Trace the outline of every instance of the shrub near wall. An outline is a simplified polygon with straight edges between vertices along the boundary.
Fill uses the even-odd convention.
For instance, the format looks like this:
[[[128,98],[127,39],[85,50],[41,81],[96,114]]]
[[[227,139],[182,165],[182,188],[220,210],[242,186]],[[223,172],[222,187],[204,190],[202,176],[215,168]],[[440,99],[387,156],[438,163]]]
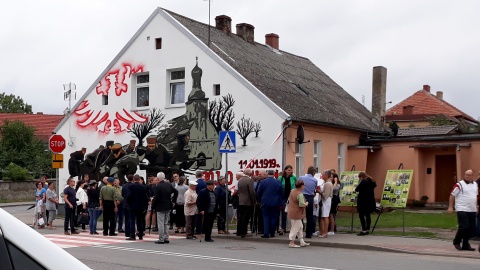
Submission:
[[[31,200],[33,203],[35,200],[35,189],[36,189],[35,185],[37,181],[35,180],[27,180],[23,181],[0,181],[0,201],[14,202],[15,201],[27,201]]]
[[[3,175],[3,179],[6,180],[15,181],[19,181],[27,179],[30,179],[31,177],[28,170],[14,163],[10,163],[4,170]]]

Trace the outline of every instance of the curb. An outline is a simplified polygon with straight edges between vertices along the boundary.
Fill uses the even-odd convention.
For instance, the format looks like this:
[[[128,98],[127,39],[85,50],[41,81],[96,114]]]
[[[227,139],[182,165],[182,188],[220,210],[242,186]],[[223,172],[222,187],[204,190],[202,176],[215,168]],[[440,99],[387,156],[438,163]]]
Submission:
[[[33,201],[29,202],[20,202],[4,203],[0,203],[0,208],[10,207],[23,206],[35,205],[35,202]]]
[[[375,246],[371,245],[353,244],[342,243],[328,242],[324,242],[310,241],[310,246],[324,247],[346,249],[356,250],[373,251],[382,252],[399,253],[417,255],[422,255],[448,257],[459,258],[480,259],[480,256],[463,256],[459,254],[438,253],[409,250],[390,248]],[[232,235],[217,235],[217,238],[254,242],[262,242],[266,243],[269,242],[278,244],[282,244],[288,245],[288,239],[276,238],[272,238],[266,239],[260,238],[253,236],[242,238]],[[472,254],[478,255],[478,251],[475,251],[475,253],[462,253],[465,254]]]

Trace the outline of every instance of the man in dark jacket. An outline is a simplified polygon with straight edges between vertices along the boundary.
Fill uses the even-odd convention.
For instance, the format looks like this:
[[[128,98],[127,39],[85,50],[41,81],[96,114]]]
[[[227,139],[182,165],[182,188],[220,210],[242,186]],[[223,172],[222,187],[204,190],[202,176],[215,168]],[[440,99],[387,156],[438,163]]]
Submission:
[[[201,171],[196,171],[196,173],[195,175],[197,179],[196,181],[197,183],[196,192],[198,196],[199,192],[205,188],[206,188],[206,181],[202,178],[204,178],[203,172]],[[195,224],[194,228],[195,234],[200,234],[202,230],[202,215],[198,214],[196,215],[195,216]]]
[[[130,226],[131,222],[131,218],[128,206],[127,198],[129,197],[129,188],[133,183],[134,179],[134,175],[128,175],[127,178],[127,182],[123,185],[122,190],[122,194],[121,194],[124,199],[121,206],[119,207],[123,207],[125,218],[125,234],[126,238],[131,236],[131,232],[133,232],[133,236],[135,233],[135,229],[132,230]]]
[[[197,198],[197,206],[199,213],[202,217],[203,224],[202,227],[202,231],[205,236],[205,242],[212,242],[214,241],[211,237],[212,230],[214,221],[218,208],[217,200],[213,191],[214,187],[214,181],[207,181],[207,187],[200,191]]]
[[[169,182],[165,181],[165,175],[162,171],[156,175],[159,180],[159,182],[154,190],[154,197],[152,203],[157,213],[157,223],[159,235],[159,240],[154,243],[159,244],[169,243],[168,227],[169,223],[170,211],[173,209],[174,203],[177,200],[178,192]]]
[[[138,235],[140,240],[143,240],[145,224],[144,225],[145,217],[145,211],[148,202],[148,198],[146,192],[146,187],[140,183],[140,176],[136,174],[133,178],[134,182],[133,184],[128,185],[128,193],[126,199],[128,208],[130,225],[129,228],[129,238],[126,240],[136,240],[135,235],[135,224],[137,225]]]
[[[226,181],[225,177],[221,175],[218,181],[218,185],[214,190],[219,211],[218,210],[217,226],[219,235],[220,234],[225,234],[226,232],[225,226],[227,215],[226,217],[227,207],[227,191],[228,193],[228,198],[230,198],[230,190],[227,190]]]
[[[267,178],[259,183],[257,195],[257,200],[260,201],[263,216],[264,224],[264,234],[260,237],[265,238],[274,237],[278,222],[279,218],[279,208],[282,202],[283,188],[280,181],[276,180],[274,177],[274,170],[267,170]]]

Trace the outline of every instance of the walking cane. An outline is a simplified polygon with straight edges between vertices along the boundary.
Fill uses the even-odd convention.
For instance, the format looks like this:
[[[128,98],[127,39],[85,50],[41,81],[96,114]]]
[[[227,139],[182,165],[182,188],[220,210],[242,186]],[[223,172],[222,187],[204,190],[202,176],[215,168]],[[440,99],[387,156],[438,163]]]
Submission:
[[[201,230],[200,235],[200,242],[202,242],[202,235],[204,227],[204,214],[202,214],[202,226],[200,232]]]
[[[152,208],[150,215],[150,220],[149,225],[150,223],[149,230],[149,235],[151,235],[151,230],[153,218],[153,210]],[[148,212],[148,207],[147,210]]]
[[[258,221],[256,215],[256,207],[257,209],[256,205],[254,205],[253,218],[253,225],[255,232],[256,237],[258,234]]]

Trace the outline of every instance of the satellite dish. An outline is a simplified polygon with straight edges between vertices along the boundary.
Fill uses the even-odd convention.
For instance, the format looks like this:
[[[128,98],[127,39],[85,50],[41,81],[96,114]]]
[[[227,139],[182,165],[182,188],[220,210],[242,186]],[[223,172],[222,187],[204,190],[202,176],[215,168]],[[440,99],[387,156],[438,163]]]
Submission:
[[[303,144],[304,142],[304,129],[302,125],[300,125],[297,129],[297,140],[299,144]]]

